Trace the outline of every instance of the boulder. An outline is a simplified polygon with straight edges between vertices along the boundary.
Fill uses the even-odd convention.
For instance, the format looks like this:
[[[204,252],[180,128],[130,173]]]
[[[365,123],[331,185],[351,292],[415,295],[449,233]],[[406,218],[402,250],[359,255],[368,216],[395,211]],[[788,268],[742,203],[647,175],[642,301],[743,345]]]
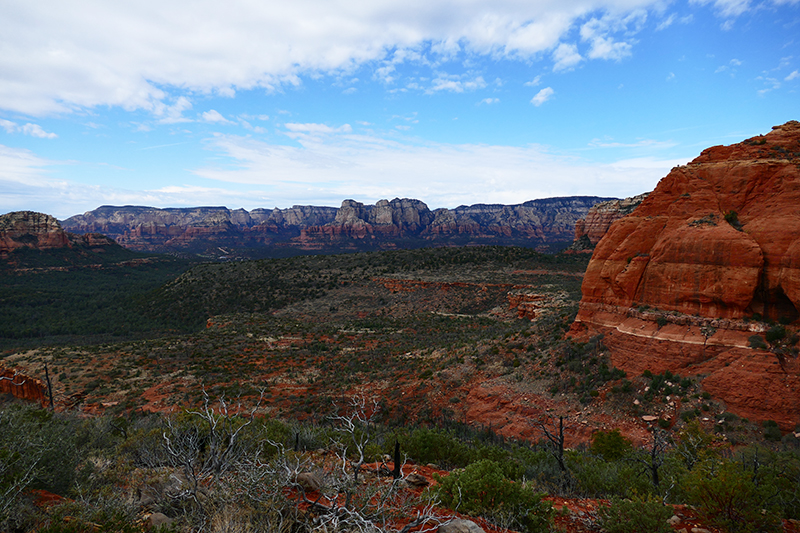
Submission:
[[[151,528],[157,528],[163,526],[168,526],[173,523],[173,519],[160,512],[152,513],[148,518],[148,523]]]
[[[485,530],[472,521],[464,519],[454,519],[447,523],[441,525],[437,528],[438,533],[485,533]]]
[[[305,472],[297,474],[295,482],[305,490],[310,491],[319,491],[323,484],[323,480],[319,474],[312,472]]]

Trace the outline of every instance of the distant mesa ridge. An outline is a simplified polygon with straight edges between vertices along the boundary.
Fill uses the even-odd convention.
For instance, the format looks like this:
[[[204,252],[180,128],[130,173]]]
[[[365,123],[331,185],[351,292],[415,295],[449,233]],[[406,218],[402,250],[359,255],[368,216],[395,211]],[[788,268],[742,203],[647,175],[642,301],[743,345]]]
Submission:
[[[5,257],[14,250],[27,249],[47,250],[65,248],[101,249],[105,247],[117,245],[114,241],[106,236],[95,232],[88,232],[82,236],[64,231],[58,220],[51,215],[30,211],[19,211],[0,215],[0,258]]]
[[[218,255],[224,250],[238,250],[279,249],[301,253],[311,251],[360,250],[432,245],[511,244],[539,247],[549,250],[564,248],[574,240],[576,222],[586,216],[592,206],[613,198],[590,196],[577,196],[533,200],[514,205],[482,204],[430,210],[423,201],[412,199],[379,200],[374,206],[348,199],[343,201],[341,207],[295,206],[285,209],[231,210],[225,207],[161,208],[134,206],[106,206],[63,220],[63,229],[77,233],[103,233],[127,248],[140,251],[203,253]]]

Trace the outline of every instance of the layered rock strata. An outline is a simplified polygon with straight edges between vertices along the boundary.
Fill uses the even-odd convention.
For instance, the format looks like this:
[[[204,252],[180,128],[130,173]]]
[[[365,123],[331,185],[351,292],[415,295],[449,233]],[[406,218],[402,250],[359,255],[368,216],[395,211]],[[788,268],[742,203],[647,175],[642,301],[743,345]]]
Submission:
[[[589,197],[568,197],[535,200],[515,205],[483,204],[431,211],[423,201],[411,199],[382,200],[371,206],[352,200],[344,200],[340,208],[307,206],[295,206],[289,209],[229,210],[223,207],[204,207],[181,209],[161,209],[131,206],[119,207],[107,206],[64,220],[64,228],[78,233],[100,232],[108,235],[127,248],[143,251],[213,251],[219,255],[218,248],[245,249],[269,248],[303,250],[344,249],[375,249],[428,244],[511,244],[557,246],[571,242],[576,220],[585,216],[592,206],[609,198]]]
[[[46,401],[46,389],[44,383],[40,380],[21,374],[13,370],[0,367],[0,395],[10,395],[16,398],[37,403],[41,406],[44,406]]]
[[[574,242],[572,248],[578,251],[592,249],[604,236],[615,221],[633,212],[650,193],[644,193],[639,195],[623,199],[615,199],[599,203],[589,209],[585,217],[578,220],[575,225]]]
[[[24,248],[47,250],[77,246],[88,248],[94,248],[113,245],[114,241],[105,236],[95,233],[88,233],[84,235],[77,235],[69,233],[63,230],[58,220],[50,215],[29,211],[20,211],[0,215],[0,257],[6,257],[11,252]]]
[[[707,375],[704,386],[724,399],[732,411],[755,419],[775,419],[787,431],[800,422],[800,366],[795,358],[781,356],[776,346],[766,350],[751,350],[749,338],[766,327],[761,318],[797,323],[800,301],[800,123],[791,121],[765,134],[734,145],[711,147],[687,165],[674,168],[632,213],[615,221],[596,247],[582,284],[583,295],[573,333],[587,329],[605,332],[614,365],[635,374],[645,369]]]

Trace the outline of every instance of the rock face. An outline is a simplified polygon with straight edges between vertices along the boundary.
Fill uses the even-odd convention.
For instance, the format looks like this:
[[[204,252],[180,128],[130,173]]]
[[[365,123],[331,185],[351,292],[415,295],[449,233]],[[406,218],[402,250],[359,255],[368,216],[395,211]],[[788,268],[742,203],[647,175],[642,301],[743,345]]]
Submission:
[[[182,209],[160,209],[145,207],[104,207],[64,220],[65,229],[78,233],[99,232],[108,235],[127,248],[142,251],[180,251],[220,255],[236,250],[260,250],[263,255],[319,250],[362,250],[431,245],[466,244],[514,244],[560,248],[571,241],[576,220],[586,215],[590,207],[609,198],[589,197],[570,197],[535,200],[516,205],[481,204],[431,211],[423,201],[411,199],[382,200],[371,206],[352,200],[344,200],[340,208],[307,206],[295,206],[289,209],[229,210],[223,207],[205,207]]]
[[[44,383],[40,380],[23,375],[11,369],[0,368],[0,395],[8,394],[20,399],[35,402],[44,407],[46,400],[46,391]]]
[[[0,216],[0,255],[4,255],[14,250],[22,248],[51,249],[65,247],[69,245],[68,237],[54,217],[45,214],[29,211],[19,211],[10,213]]]
[[[574,243],[573,248],[577,250],[590,249],[594,247],[608,231],[613,222],[633,212],[650,193],[644,193],[630,198],[609,200],[597,204],[589,209],[586,216],[578,220],[575,225]]]
[[[56,218],[46,214],[29,211],[21,211],[0,215],[0,258],[6,258],[10,252],[24,248],[47,250],[78,246],[86,248],[96,248],[116,244],[106,236],[95,233],[91,233],[84,235],[77,235],[65,232]]]
[[[632,213],[616,221],[597,245],[581,286],[583,295],[573,333],[588,329],[603,331],[615,365],[629,372],[672,370],[684,374],[709,374],[705,383],[726,401],[730,410],[755,419],[775,419],[786,430],[800,422],[800,382],[797,359],[781,360],[769,351],[750,350],[748,337],[766,328],[759,317],[796,323],[800,313],[800,123],[793,121],[773,128],[772,132],[734,145],[711,147],[687,165],[674,168]],[[748,369],[746,378],[734,369]]]
[[[163,209],[134,206],[103,206],[95,210],[68,218],[62,223],[67,230],[83,234],[93,232],[108,235],[124,247],[135,250],[165,252],[180,250],[192,252],[202,252],[208,249],[214,249],[217,255],[226,253],[215,248],[219,246],[238,248],[265,246],[277,241],[286,241],[299,234],[299,228],[308,224],[325,224],[334,220],[336,209],[327,207],[298,206],[288,209],[229,210],[223,207],[208,207]]]

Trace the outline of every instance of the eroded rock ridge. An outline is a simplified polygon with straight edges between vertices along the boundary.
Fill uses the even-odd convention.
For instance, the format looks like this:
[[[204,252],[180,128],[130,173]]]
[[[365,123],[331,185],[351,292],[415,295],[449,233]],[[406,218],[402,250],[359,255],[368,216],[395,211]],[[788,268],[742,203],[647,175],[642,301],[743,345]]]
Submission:
[[[559,248],[572,241],[576,220],[585,216],[592,205],[609,199],[598,197],[567,197],[535,200],[515,205],[483,204],[431,210],[423,201],[412,199],[382,200],[371,206],[350,199],[344,200],[340,208],[308,206],[297,206],[287,209],[230,210],[224,207],[208,207],[163,209],[131,206],[118,207],[106,206],[63,221],[64,228],[78,233],[99,232],[108,235],[127,248],[142,251],[176,251],[225,253],[226,249],[280,249],[284,250],[375,249],[431,244],[517,244]]]

